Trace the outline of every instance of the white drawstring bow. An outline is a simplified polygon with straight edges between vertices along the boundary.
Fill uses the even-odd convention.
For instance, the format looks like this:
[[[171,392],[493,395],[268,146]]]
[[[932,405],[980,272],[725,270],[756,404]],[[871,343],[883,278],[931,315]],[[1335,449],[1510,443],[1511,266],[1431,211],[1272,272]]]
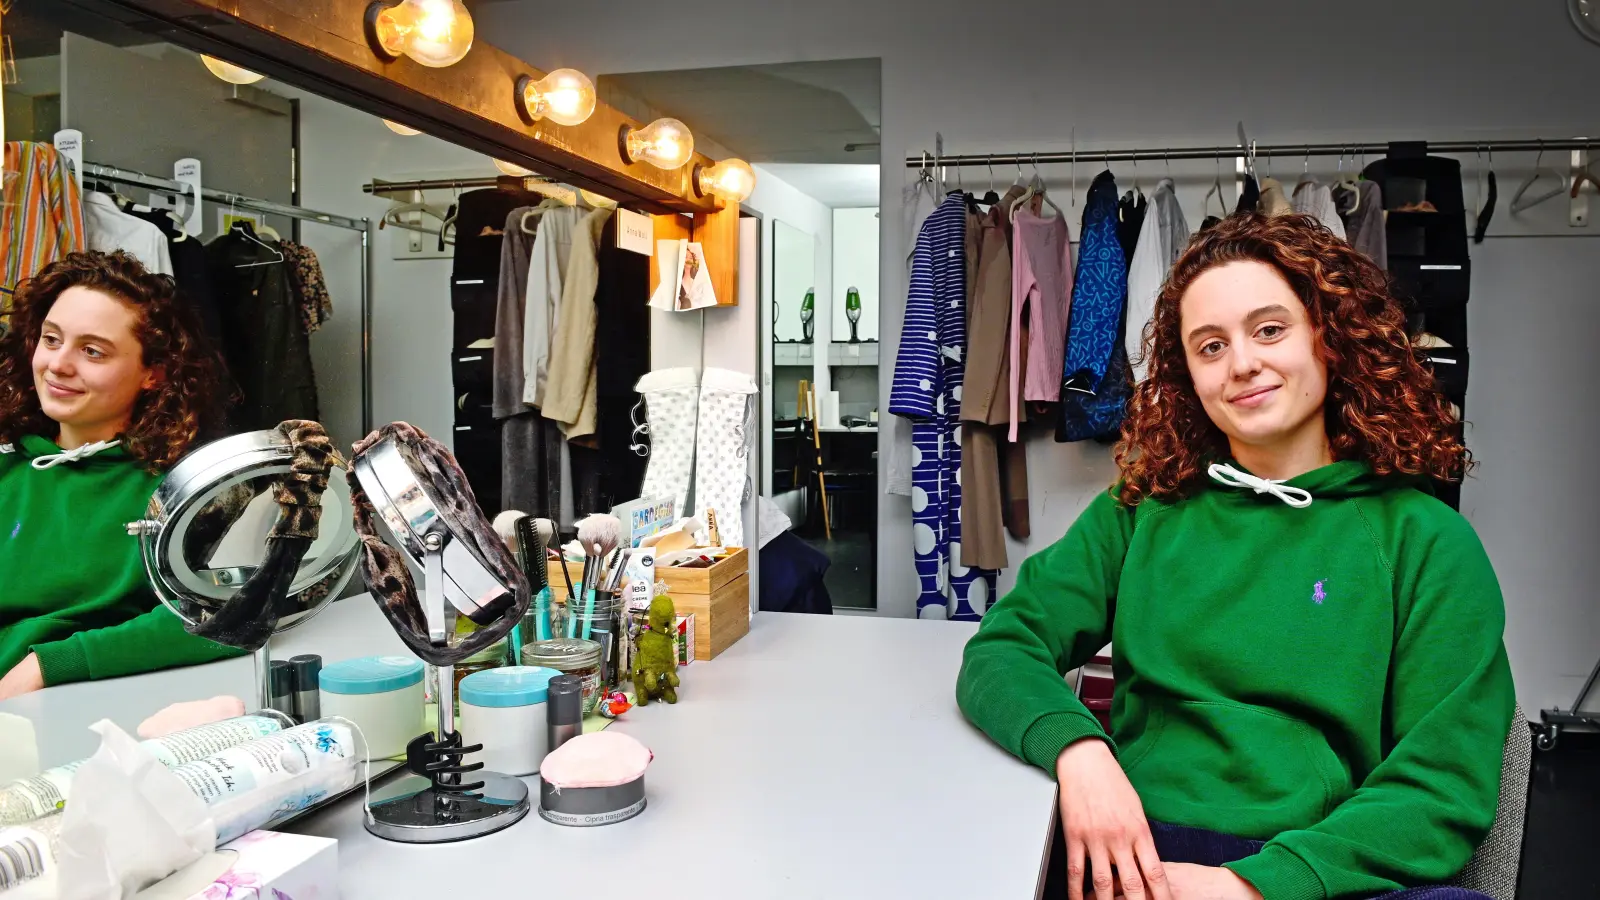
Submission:
[[[1239,470],[1224,464],[1211,464],[1208,469],[1208,474],[1213,480],[1228,486],[1251,489],[1258,494],[1269,494],[1278,498],[1291,507],[1300,508],[1309,507],[1313,501],[1312,495],[1304,489],[1288,486],[1282,481],[1261,478]]]
[[[105,450],[118,446],[121,441],[99,441],[83,445],[73,450],[52,454],[41,455],[33,459],[31,464],[34,469],[43,471],[64,463],[76,462]]]

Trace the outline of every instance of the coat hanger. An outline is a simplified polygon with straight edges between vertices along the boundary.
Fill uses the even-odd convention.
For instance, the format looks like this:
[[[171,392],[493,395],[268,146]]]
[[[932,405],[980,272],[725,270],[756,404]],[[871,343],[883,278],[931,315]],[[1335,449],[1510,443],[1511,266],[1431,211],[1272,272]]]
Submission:
[[[1033,178],[1026,183],[1025,189],[1021,195],[1014,200],[1006,211],[1008,218],[1014,220],[1018,210],[1025,208],[1026,204],[1034,197],[1042,193],[1043,182],[1038,174],[1037,165],[1035,160],[1035,173]],[[1019,160],[1018,164],[1019,178],[1023,175]]]
[[[1212,196],[1216,196],[1221,212],[1220,218],[1226,218],[1230,212],[1223,195],[1223,187],[1220,175],[1220,156],[1216,156],[1214,160],[1215,179],[1212,185],[1208,190],[1203,198],[1202,219],[1206,217]]]
[[[420,213],[443,222],[448,214],[448,210],[425,202],[418,201],[394,205],[385,212],[379,223],[379,230],[389,226],[426,233],[437,233],[437,228],[425,227],[418,223],[400,221],[399,217],[414,213]]]
[[[1597,180],[1591,168],[1592,162],[1589,166],[1574,166],[1572,176],[1572,185],[1570,191],[1570,199],[1577,199],[1581,188],[1586,183],[1600,193],[1600,180]],[[1586,144],[1585,150],[1586,156],[1589,149]]]
[[[1076,183],[1076,149],[1075,124],[1071,130],[1071,152],[1070,163],[1071,181],[1069,197],[1069,202],[1075,209],[1076,203],[1077,192]]]
[[[1303,160],[1302,174],[1296,185],[1295,191],[1298,192],[1301,185],[1310,184],[1316,184],[1315,180],[1309,173],[1309,144],[1305,148],[1305,154]]]
[[[1566,178],[1557,170],[1542,165],[1543,152],[1543,141],[1540,141],[1540,147],[1532,173],[1523,181],[1513,196],[1510,207],[1512,213],[1520,213],[1561,194],[1567,189]],[[1556,183],[1555,187],[1533,198],[1525,198],[1525,194],[1541,177],[1546,175],[1553,177]]]
[[[1041,213],[1043,213],[1043,207],[1047,206],[1054,210],[1056,216],[1064,219],[1065,213],[1053,200],[1048,194],[1048,188],[1038,169],[1036,153],[1033,161],[1035,172],[1034,181],[1037,186],[1037,195],[1041,201]]]
[[[285,257],[280,249],[264,241],[257,237],[251,225],[245,221],[236,221],[229,232],[249,242],[260,246],[272,253],[275,258],[261,261],[236,265],[234,268],[247,268],[271,265],[283,262]]]

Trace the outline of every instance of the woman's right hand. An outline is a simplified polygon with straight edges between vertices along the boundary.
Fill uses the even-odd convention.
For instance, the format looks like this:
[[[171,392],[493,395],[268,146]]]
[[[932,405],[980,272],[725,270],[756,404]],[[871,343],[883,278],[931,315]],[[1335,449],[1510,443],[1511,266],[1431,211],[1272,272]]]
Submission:
[[[1094,900],[1112,900],[1116,895],[1132,900],[1173,900],[1139,797],[1106,743],[1096,738],[1084,738],[1069,745],[1058,758],[1056,768],[1067,851],[1068,893],[1070,900],[1083,900],[1086,861],[1093,876]],[[1119,878],[1113,880],[1113,865]]]

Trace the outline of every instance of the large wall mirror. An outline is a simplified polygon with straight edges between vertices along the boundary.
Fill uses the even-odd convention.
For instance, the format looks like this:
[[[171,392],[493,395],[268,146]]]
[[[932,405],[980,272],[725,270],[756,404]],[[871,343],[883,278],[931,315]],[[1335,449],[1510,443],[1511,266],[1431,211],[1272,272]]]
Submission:
[[[837,60],[604,75],[599,81],[601,99],[641,120],[665,115],[696,123],[697,145],[715,157],[724,149],[753,163],[759,181],[744,210],[761,218],[760,381],[762,388],[762,458],[758,486],[767,510],[781,512],[779,538],[763,546],[762,553],[816,554],[824,567],[828,606],[865,611],[875,608],[875,583],[879,354],[879,172],[881,61],[876,59]],[[763,585],[762,608],[790,608]]]

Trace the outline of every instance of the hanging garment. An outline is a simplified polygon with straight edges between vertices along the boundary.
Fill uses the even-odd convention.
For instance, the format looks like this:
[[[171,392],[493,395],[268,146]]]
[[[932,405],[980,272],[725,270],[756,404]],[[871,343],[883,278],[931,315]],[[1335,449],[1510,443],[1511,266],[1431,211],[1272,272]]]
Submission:
[[[912,493],[912,430],[910,422],[891,416],[880,420],[880,429],[887,430],[890,448],[886,468],[886,491],[890,494],[910,497]],[[902,191],[903,234],[907,243],[904,249],[907,274],[911,271],[917,237],[926,218],[939,204],[939,189],[934,182],[923,180],[919,175],[916,181],[905,186]]]
[[[1293,212],[1293,207],[1289,201],[1282,185],[1277,179],[1269,176],[1260,182],[1260,194],[1259,211],[1266,216],[1276,216],[1289,214]]]
[[[167,242],[168,253],[179,295],[197,315],[207,336],[215,349],[221,346],[221,315],[212,289],[204,244],[180,230],[166,210],[142,208],[136,206],[128,213],[154,225],[161,231]]]
[[[215,287],[222,316],[224,358],[242,396],[231,420],[240,430],[268,430],[289,419],[319,420],[318,400],[308,337],[290,283],[288,271],[276,250],[260,242],[248,224],[239,224],[206,247],[211,281]]]
[[[280,241],[279,246],[284,255],[291,283],[299,303],[302,321],[308,334],[314,334],[332,317],[333,305],[318,258],[309,247],[290,241]]]
[[[1018,209],[1012,217],[1012,274],[1009,355],[1010,375],[1009,404],[1014,410],[1027,401],[1052,403],[1060,400],[1060,375],[1064,357],[1068,310],[1073,287],[1073,281],[1069,227],[1061,215],[1046,219],[1024,209]],[[1021,359],[1024,317],[1028,322],[1029,355],[1025,365]],[[1020,417],[1011,417],[1008,439],[1016,442]]]
[[[122,250],[133,256],[151,273],[172,275],[173,271],[166,238],[154,224],[124,212],[110,195],[96,191],[85,193],[83,200],[83,220],[88,249],[107,253]]]
[[[558,521],[562,502],[561,461],[561,441],[558,428],[522,402],[524,383],[522,340],[527,282],[534,235],[521,228],[525,213],[536,210],[533,206],[516,207],[506,216],[496,297],[495,342],[492,353],[492,416],[501,422],[500,448],[501,504],[504,509],[516,509]]]
[[[1342,240],[1348,239],[1343,222],[1338,213],[1329,188],[1313,180],[1304,180],[1297,185],[1294,191],[1292,202],[1293,211],[1298,214],[1308,215],[1316,219]]]
[[[959,483],[961,429],[959,413],[965,344],[965,199],[959,194],[950,194],[926,220],[918,236],[888,411],[913,422],[913,549],[919,581],[918,612],[920,617],[976,620],[985,612],[994,590],[995,572],[961,565],[961,491]]]
[[[1260,190],[1257,181],[1253,175],[1247,174],[1244,178],[1244,182],[1235,209],[1235,213],[1256,212],[1260,201]]]
[[[581,219],[573,237],[549,354],[547,380],[541,411],[544,416],[560,423],[563,434],[571,441],[583,440],[588,446],[596,446],[597,391],[596,372],[596,293],[599,277],[598,241],[613,211],[604,207],[591,210]]]
[[[524,403],[535,408],[542,407],[547,383],[551,341],[557,330],[564,278],[571,258],[573,239],[584,213],[575,207],[561,206],[546,211],[539,221],[530,261],[523,333]]]
[[[1001,467],[1016,460],[999,452],[999,433],[1023,407],[1011,410],[1009,344],[1012,271],[1005,210],[1024,192],[1022,186],[1014,186],[983,217],[969,217],[967,240],[977,247],[977,260],[969,286],[966,366],[959,409],[964,438],[961,457],[962,525],[961,563],[967,566],[998,570],[1008,565],[1004,534],[1007,522],[1005,485],[1011,483],[1026,485],[1025,475],[1007,480]]]
[[[1486,174],[1487,194],[1480,210],[1476,215],[1473,236],[1473,244],[1482,244],[1485,239],[1487,230],[1496,209],[1498,198],[1497,178],[1495,172],[1491,171]]]
[[[708,366],[701,377],[695,443],[694,492],[697,515],[708,522],[707,511],[714,510],[724,546],[744,546],[743,504],[752,492],[748,458],[754,441],[757,385],[748,374]]]
[[[33,142],[6,142],[0,172],[0,327],[11,309],[11,296],[23,280],[37,274],[44,266],[86,246],[78,184],[60,154],[51,145]]]
[[[1126,357],[1137,361],[1131,369],[1134,381],[1144,380],[1147,367],[1142,348],[1144,330],[1154,314],[1157,299],[1171,267],[1187,245],[1190,237],[1189,227],[1176,197],[1172,178],[1164,178],[1157,185],[1151,202],[1153,218],[1149,217],[1141,234],[1128,275],[1128,302],[1124,340]]]
[[[455,400],[452,447],[458,465],[464,472],[483,513],[492,518],[500,509],[505,492],[503,455],[504,429],[495,416],[493,354],[499,308],[499,276],[507,218],[513,209],[542,200],[538,195],[495,188],[468,192],[460,197],[457,208],[451,277],[452,331],[452,394]],[[516,447],[525,456],[538,450],[525,428]]]
[[[1106,170],[1096,177],[1086,198],[1080,251],[1073,292],[1057,434],[1057,441],[1098,439],[1115,434],[1121,423],[1127,394],[1126,354],[1121,336],[1127,296],[1127,268],[1116,232],[1116,185],[1112,173]]]
[[[650,368],[651,312],[648,306],[650,258],[616,246],[617,219],[613,216],[607,223],[599,242],[599,275],[596,287],[595,381],[597,386],[597,427],[599,467],[602,474],[597,509],[608,509],[640,496],[649,448],[648,434],[634,435],[632,413],[640,398],[634,387]]]
[[[1358,196],[1354,197],[1355,205],[1352,210],[1347,204],[1340,212],[1346,227],[1348,240],[1355,249],[1365,254],[1381,268],[1387,269],[1388,261],[1383,191],[1376,181],[1357,181]]]
[[[1118,201],[1117,212],[1117,237],[1122,248],[1125,261],[1131,261],[1148,212],[1148,201],[1141,191],[1134,190],[1128,192]]]
[[[676,518],[687,514],[686,503],[694,462],[699,396],[699,377],[691,366],[651,371],[639,380],[636,389],[643,397],[648,418],[650,453],[640,496],[653,499],[673,498]]]

